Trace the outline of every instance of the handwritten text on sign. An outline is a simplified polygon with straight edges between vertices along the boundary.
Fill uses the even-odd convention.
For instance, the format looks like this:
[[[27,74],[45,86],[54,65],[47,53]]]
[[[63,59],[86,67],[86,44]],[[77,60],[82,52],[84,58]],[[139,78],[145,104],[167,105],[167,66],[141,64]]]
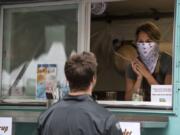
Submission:
[[[12,118],[8,117],[0,117],[0,135],[12,135]]]

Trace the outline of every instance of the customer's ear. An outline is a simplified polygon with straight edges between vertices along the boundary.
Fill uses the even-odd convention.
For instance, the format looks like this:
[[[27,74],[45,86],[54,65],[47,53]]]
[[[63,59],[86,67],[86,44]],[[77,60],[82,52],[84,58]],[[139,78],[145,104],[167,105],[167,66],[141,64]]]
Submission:
[[[95,85],[97,80],[97,76],[95,74],[93,77],[93,84]]]
[[[89,89],[93,90],[94,86],[95,88],[96,81],[96,77],[94,75],[90,84]]]

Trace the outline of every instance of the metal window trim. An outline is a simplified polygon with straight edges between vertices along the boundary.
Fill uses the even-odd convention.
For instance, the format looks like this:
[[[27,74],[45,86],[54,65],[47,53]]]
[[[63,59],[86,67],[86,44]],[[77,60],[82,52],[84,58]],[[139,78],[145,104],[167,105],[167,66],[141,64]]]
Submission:
[[[78,27],[79,25],[78,34],[79,34],[78,41],[78,52],[86,51],[90,51],[90,31],[91,15],[91,2],[88,0],[82,0],[81,5],[80,3],[79,17],[80,23],[77,24],[79,24]]]
[[[30,3],[17,4],[7,5],[2,5],[2,8],[10,9],[11,8],[20,8],[29,7],[27,8],[31,7],[35,7],[50,6],[59,5],[74,4],[78,4],[82,1],[80,0],[67,0],[69,1],[63,0],[65,1],[59,1],[45,2]]]
[[[115,2],[126,1],[128,0],[89,0],[94,3],[103,2]]]
[[[1,21],[0,19],[0,96],[2,96],[2,65],[3,57],[2,59],[3,55],[3,44],[2,46],[3,42],[3,10],[1,7],[0,17]]]
[[[173,35],[173,53],[174,51],[173,56],[174,57],[173,64],[173,68],[172,66],[173,72],[173,113],[177,115],[178,113],[179,104],[179,100],[180,84],[180,79],[179,75],[180,66],[179,67],[178,69],[178,65],[178,60],[180,60],[180,56],[178,52],[178,48],[180,49],[180,47],[177,46],[179,46],[180,42],[178,42],[179,34],[180,31],[178,31],[178,26],[179,28],[180,23],[178,23],[178,19],[180,19],[179,11],[180,9],[179,1],[177,0],[175,0],[174,11],[174,18]],[[180,65],[180,62],[179,64]]]

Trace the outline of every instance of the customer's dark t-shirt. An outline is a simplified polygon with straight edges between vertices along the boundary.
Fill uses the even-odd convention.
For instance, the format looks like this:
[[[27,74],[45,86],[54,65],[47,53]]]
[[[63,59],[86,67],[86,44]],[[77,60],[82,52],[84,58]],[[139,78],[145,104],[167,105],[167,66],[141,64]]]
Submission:
[[[54,105],[42,114],[39,119],[38,124],[38,131],[39,135],[122,135],[122,133],[121,129],[119,125],[119,121],[107,110],[95,102],[90,96],[86,95],[82,95],[80,96],[67,96],[61,101],[60,101]]]

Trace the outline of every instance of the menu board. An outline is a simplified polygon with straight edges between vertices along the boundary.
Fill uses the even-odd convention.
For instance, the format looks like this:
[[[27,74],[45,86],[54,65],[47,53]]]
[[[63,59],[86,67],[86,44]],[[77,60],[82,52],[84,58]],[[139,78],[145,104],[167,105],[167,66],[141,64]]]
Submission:
[[[37,82],[36,93],[36,97],[40,99],[54,99],[56,97],[54,93],[55,93],[57,86],[57,65],[55,64],[38,64],[37,67]]]

